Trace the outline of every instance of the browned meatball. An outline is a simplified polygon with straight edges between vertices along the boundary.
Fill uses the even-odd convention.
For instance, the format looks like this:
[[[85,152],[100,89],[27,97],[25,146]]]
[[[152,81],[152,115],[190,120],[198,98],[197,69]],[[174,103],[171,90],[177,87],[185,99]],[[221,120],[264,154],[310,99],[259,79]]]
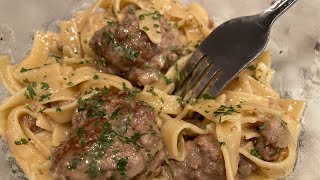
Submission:
[[[239,176],[240,174],[239,178],[240,179],[241,179],[240,177],[246,177],[251,175],[257,170],[257,166],[250,160],[242,155],[240,155],[240,160],[238,170]]]
[[[274,118],[259,127],[258,130],[260,136],[254,143],[256,150],[263,160],[268,161],[274,161],[278,159],[282,153],[281,153],[288,145],[291,141],[291,136],[286,123],[280,119],[276,118]]]
[[[148,37],[145,32],[140,30],[138,21],[136,17],[134,7],[130,6],[124,10],[126,15],[123,22],[111,22],[100,30],[95,33],[90,42],[90,46],[96,54],[95,60],[98,69],[108,73],[115,74],[126,78],[136,85],[146,85],[150,84],[158,79],[160,71],[165,70],[181,56],[182,52],[182,48],[178,40],[177,35],[174,31],[173,28],[161,14],[156,11],[149,15],[154,17],[155,24],[160,26],[160,32],[162,35],[162,40],[160,44],[154,44]]]
[[[173,179],[169,169],[170,168],[166,168],[165,176],[169,177],[170,179],[183,180],[207,180],[209,179],[222,180],[226,179],[225,168],[224,160],[222,152],[218,142],[216,138],[212,133],[207,135],[201,135],[197,137],[193,140],[188,140],[186,143],[186,156],[185,160],[181,162],[175,161],[170,161],[170,164],[174,175]]]
[[[155,176],[160,173],[160,167],[166,156],[163,143],[158,128],[155,123],[155,116],[153,110],[149,106],[142,102],[136,100],[131,96],[125,93],[118,93],[110,92],[106,89],[88,99],[80,99],[78,109],[73,120],[74,126],[74,130],[69,139],[53,151],[52,160],[51,173],[55,179],[74,179],[78,180],[85,179],[125,179],[150,178],[150,176]]]

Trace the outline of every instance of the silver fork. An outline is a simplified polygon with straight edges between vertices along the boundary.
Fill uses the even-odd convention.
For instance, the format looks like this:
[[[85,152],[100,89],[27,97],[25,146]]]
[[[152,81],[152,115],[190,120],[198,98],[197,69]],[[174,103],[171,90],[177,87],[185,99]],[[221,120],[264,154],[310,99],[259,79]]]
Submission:
[[[183,82],[175,89],[175,95],[181,96],[185,99],[196,98],[205,91],[209,96],[216,97],[220,92],[236,75],[259,55],[260,55],[265,48],[269,39],[270,30],[275,20],[294,4],[299,0],[278,0],[264,12],[256,15],[236,18],[228,21],[217,27],[200,45],[189,60],[184,70],[181,74]]]

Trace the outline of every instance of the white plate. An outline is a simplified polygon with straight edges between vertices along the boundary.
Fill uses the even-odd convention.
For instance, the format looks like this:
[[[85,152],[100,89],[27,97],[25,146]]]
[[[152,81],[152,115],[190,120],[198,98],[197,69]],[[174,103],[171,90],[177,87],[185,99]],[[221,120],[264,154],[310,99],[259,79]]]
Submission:
[[[269,44],[269,48],[273,53],[273,59],[274,67],[277,71],[274,80],[273,86],[284,97],[307,100],[308,105],[304,115],[303,122],[304,127],[299,143],[299,153],[297,163],[294,172],[290,178],[296,180],[301,179],[312,180],[320,179],[320,110],[320,53],[315,53],[316,42],[320,42],[320,0],[300,0],[297,4],[279,19],[274,26]],[[46,30],[49,26],[50,30],[55,28],[54,24],[57,20],[69,17],[78,9],[89,2],[89,0],[48,0],[44,1],[34,0],[23,1],[17,0],[0,0],[0,40],[0,54],[4,53],[9,54],[13,57],[13,62],[18,62],[30,48],[34,32],[39,29]],[[244,15],[252,15],[264,10],[270,5],[272,0],[193,0],[204,5],[208,10],[217,25],[231,18]],[[24,176],[20,173],[15,172],[17,169],[4,144],[0,142],[0,146],[3,151],[0,151],[0,176],[2,180],[11,179],[20,179]],[[0,86],[0,99],[2,100],[8,95],[3,86]],[[184,2],[191,2],[191,0],[181,0]]]

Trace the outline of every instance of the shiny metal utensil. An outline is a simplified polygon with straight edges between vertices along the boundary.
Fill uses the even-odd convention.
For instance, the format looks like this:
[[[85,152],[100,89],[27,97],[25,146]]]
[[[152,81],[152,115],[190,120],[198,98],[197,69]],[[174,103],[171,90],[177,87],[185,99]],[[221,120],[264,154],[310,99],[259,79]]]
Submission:
[[[228,21],[217,27],[200,45],[189,60],[182,74],[183,79],[182,83],[175,89],[175,94],[186,98],[184,99],[197,98],[205,90],[207,94],[215,98],[220,92],[239,72],[256,58],[265,48],[269,39],[270,30],[275,20],[295,3],[299,0],[277,0],[274,4],[265,11],[256,15],[236,18]]]

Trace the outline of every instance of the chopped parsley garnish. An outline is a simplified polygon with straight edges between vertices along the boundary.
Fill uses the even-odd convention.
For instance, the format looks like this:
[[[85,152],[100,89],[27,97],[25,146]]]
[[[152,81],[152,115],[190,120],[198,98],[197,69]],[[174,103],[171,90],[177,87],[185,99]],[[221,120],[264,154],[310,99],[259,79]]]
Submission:
[[[154,23],[153,27],[157,28],[161,26],[159,24],[155,24]]]
[[[240,113],[232,106],[228,107],[224,105],[222,105],[214,112],[215,116],[221,115],[222,116],[229,115],[233,113]]]
[[[252,73],[251,77],[256,80],[259,81],[259,78],[255,76],[257,75],[253,74]]]
[[[257,157],[257,158],[261,159],[261,155],[259,150],[255,148],[253,149],[251,149],[250,154],[253,156]]]
[[[170,84],[173,83],[173,80],[169,78],[165,75],[161,73],[160,72],[160,77],[162,77],[165,81],[168,86]]]
[[[110,118],[111,120],[116,119],[118,119],[120,115],[121,108],[117,107],[119,108],[115,109],[115,111],[111,114]]]
[[[115,51],[119,51],[123,53],[125,57],[132,61],[139,57],[140,56],[140,52],[132,49],[128,46],[118,42],[114,34],[110,31],[106,32],[105,31],[105,36],[110,44],[112,46]]]
[[[149,31],[149,29],[146,25],[145,27],[144,25],[143,30]]]
[[[184,99],[180,97],[175,100],[177,100],[179,104],[183,106],[187,104],[194,105],[196,103],[196,99],[194,98],[188,100],[184,100]]]
[[[108,22],[107,20],[108,25],[111,26],[113,25],[113,22],[109,20]]]
[[[264,124],[258,127],[259,130],[263,130],[267,128],[268,127],[267,124]]]
[[[247,69],[251,70],[249,71],[254,71],[256,68],[256,66],[252,65],[250,66],[247,67]]]
[[[50,95],[51,97],[52,93],[48,93],[41,95],[39,101],[40,102],[45,100],[46,99],[50,100]]]
[[[77,168],[78,164],[82,161],[81,160],[80,158],[73,158],[71,162],[69,163],[68,163],[67,167],[69,170],[73,170]]]
[[[138,132],[136,133],[130,138],[131,142],[136,143],[137,143],[138,140],[139,142],[140,138],[145,134],[142,134]]]
[[[26,104],[26,109],[31,110],[29,111],[33,111],[30,105],[28,104]]]
[[[285,149],[283,148],[277,147],[273,155],[276,155],[280,153]]]
[[[178,68],[178,64],[176,62],[175,66],[175,70],[176,72],[175,77],[177,82],[180,82],[181,76],[180,78],[180,73]]]
[[[163,98],[162,97],[160,98],[161,104],[162,104],[166,103],[165,102]]]
[[[145,19],[145,15],[140,15],[139,18],[139,20],[144,20]]]
[[[83,135],[83,128],[81,127],[77,129],[76,132],[76,133],[78,137],[82,137]]]
[[[154,96],[158,96],[158,94],[154,91],[154,87],[152,86],[146,91],[148,92]]]
[[[88,172],[90,179],[94,179],[99,176],[99,175],[103,173],[103,171],[98,165],[97,161],[95,160],[90,160],[88,166]]]
[[[44,108],[39,110],[39,113],[43,113],[45,109],[46,111],[47,108],[45,106]]]
[[[212,100],[213,98],[213,97],[207,94],[202,94],[201,97],[202,98],[205,100]]]
[[[16,146],[17,145],[26,145],[30,142],[27,140],[28,139],[22,138],[21,139],[14,142]]]
[[[48,90],[50,88],[49,85],[49,84],[42,82],[41,83],[41,89],[46,90]]]
[[[73,86],[73,82],[68,82],[67,85],[69,86]]]
[[[49,52],[48,55],[49,57],[53,57],[57,60],[59,60],[63,57],[61,55],[51,52]]]
[[[121,158],[123,159],[116,160],[117,165],[117,169],[120,174],[122,177],[123,178],[125,179],[127,177],[126,172],[126,167],[128,163],[128,159],[130,158],[127,157],[125,158]]]
[[[27,92],[24,93],[25,97],[28,99],[33,99],[35,95],[36,96],[37,95],[34,90],[32,86],[30,85],[32,84],[28,84],[27,87]]]
[[[56,112],[61,112],[63,110],[59,107],[57,107],[56,110]]]
[[[22,73],[32,70],[32,69],[33,68],[29,69],[22,67],[20,71]]]
[[[78,112],[80,112],[86,110],[87,110],[87,117],[92,118],[102,118],[106,116],[107,114],[104,106],[105,100],[104,102],[103,96],[107,95],[109,93],[109,89],[107,87],[103,87],[105,88],[100,92],[94,95],[87,99],[80,98],[78,101]]]
[[[37,85],[37,83],[35,82],[33,82],[31,83],[32,87],[36,87]]]
[[[93,78],[93,80],[95,80],[99,79],[99,76],[98,75],[94,75]]]
[[[221,148],[221,146],[225,146],[226,144],[226,142],[218,142],[220,146]]]

